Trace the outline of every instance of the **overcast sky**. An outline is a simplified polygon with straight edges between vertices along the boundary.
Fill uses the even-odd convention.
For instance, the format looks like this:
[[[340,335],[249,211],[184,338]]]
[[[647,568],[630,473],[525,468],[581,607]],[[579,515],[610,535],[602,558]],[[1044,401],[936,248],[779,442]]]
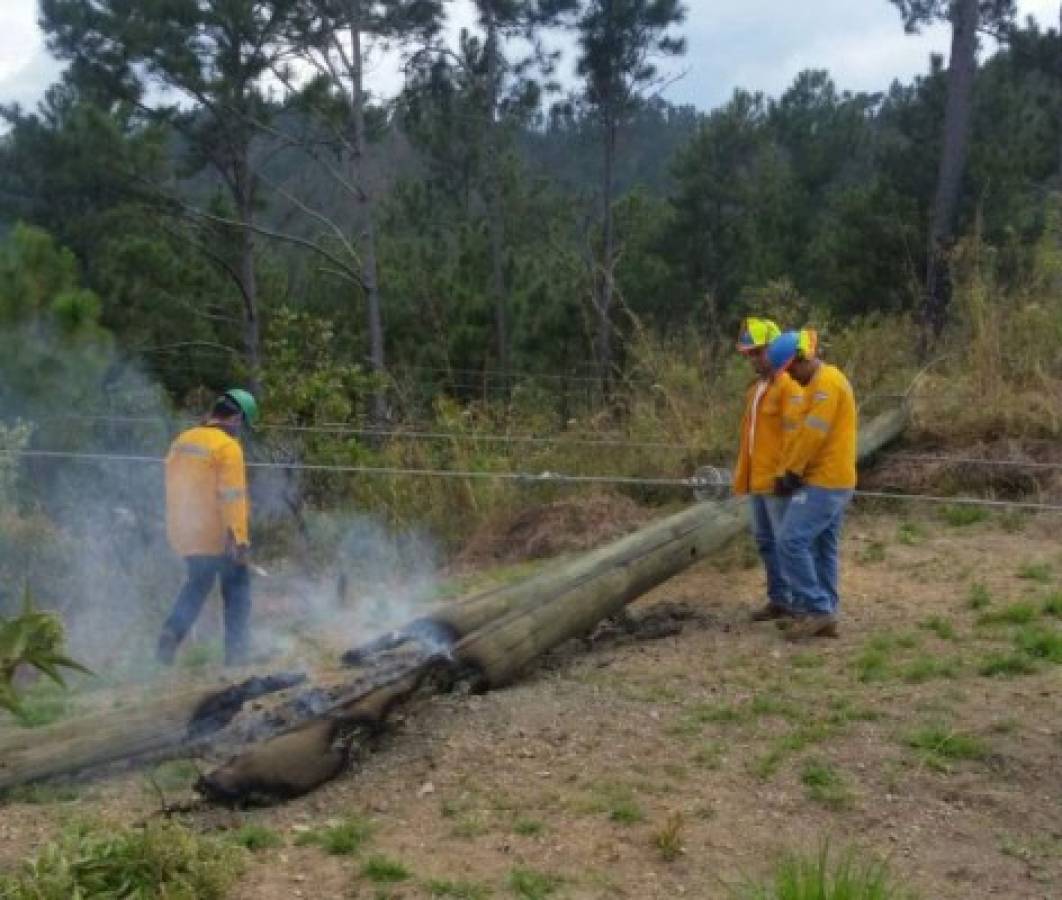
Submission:
[[[803,68],[829,68],[840,88],[854,90],[884,90],[895,77],[905,80],[926,69],[931,52],[948,53],[947,28],[937,27],[920,36],[904,35],[897,10],[886,0],[819,0],[813,3],[790,0],[687,0],[689,14],[684,30],[689,42],[688,55],[674,66],[674,71],[686,73],[665,92],[670,100],[707,109],[725,101],[737,86],[777,96]],[[18,102],[31,108],[61,69],[47,54],[36,22],[37,0],[0,0],[0,103]],[[1043,25],[1058,22],[1060,0],[1017,0],[1021,16],[1034,15]],[[395,75],[381,64],[375,72],[377,90],[387,93],[395,86]],[[451,2],[454,27],[470,20],[466,0]]]

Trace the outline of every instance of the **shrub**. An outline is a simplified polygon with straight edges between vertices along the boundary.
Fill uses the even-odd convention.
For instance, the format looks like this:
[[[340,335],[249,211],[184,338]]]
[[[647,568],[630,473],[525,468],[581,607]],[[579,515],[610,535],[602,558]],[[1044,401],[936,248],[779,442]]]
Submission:
[[[831,860],[828,846],[824,846],[817,855],[789,854],[781,860],[770,877],[758,883],[747,884],[734,893],[743,900],[900,900],[913,896],[896,883],[886,864],[872,859],[860,859],[852,849],[835,861]]]

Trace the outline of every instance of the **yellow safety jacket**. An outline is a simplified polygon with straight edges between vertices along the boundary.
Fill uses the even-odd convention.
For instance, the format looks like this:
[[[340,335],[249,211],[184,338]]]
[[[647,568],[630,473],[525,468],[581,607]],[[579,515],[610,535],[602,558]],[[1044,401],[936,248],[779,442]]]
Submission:
[[[805,390],[796,432],[788,443],[779,474],[789,471],[802,477],[806,484],[827,489],[854,489],[857,482],[856,465],[858,420],[854,394],[848,379],[837,367],[823,363]]]
[[[209,555],[218,556],[225,554],[231,544],[249,545],[249,508],[243,452],[239,442],[219,427],[202,426],[189,429],[178,436],[171,446],[165,462],[168,537],[173,550],[181,556]]]
[[[785,372],[768,381],[760,379],[749,388],[746,399],[746,408],[742,423],[739,453],[733,476],[733,494],[738,495],[772,493],[788,438],[796,430],[803,397],[803,388]]]

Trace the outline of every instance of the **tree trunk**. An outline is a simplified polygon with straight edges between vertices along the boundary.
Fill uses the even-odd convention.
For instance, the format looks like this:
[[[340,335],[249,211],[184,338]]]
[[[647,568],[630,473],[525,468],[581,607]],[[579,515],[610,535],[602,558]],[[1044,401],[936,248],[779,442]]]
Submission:
[[[493,9],[488,4],[485,10],[487,25],[486,52],[488,88],[486,116],[487,160],[487,219],[491,258],[491,275],[490,292],[494,300],[496,348],[498,367],[503,373],[509,371],[509,349],[507,295],[504,269],[505,227],[501,180],[500,137],[498,120],[500,39]]]
[[[954,236],[959,199],[968,155],[973,92],[976,70],[977,30],[979,19],[979,0],[957,0],[952,11],[952,39],[942,148],[937,186],[933,204],[927,254],[926,294],[922,311],[923,351],[927,350],[941,334],[946,324],[950,294],[948,255]]]
[[[382,380],[385,374],[385,355],[382,305],[378,280],[374,197],[365,170],[366,153],[364,75],[360,5],[356,0],[348,6],[351,36],[351,76],[352,176],[357,189],[361,226],[360,236],[362,280],[366,303],[366,320],[369,343],[369,361],[373,372]],[[385,396],[382,386],[377,388],[372,397],[373,426],[382,426],[388,420]]]
[[[615,245],[613,211],[614,176],[617,135],[617,125],[613,109],[607,108],[605,113],[604,136],[604,167],[602,187],[602,253],[598,278],[596,354],[601,389],[606,398],[611,395],[612,365],[612,309],[614,290]]]
[[[254,180],[249,159],[249,147],[245,146],[234,172],[236,192],[237,217],[244,226],[240,230],[238,277],[243,309],[243,339],[245,359],[249,370],[248,388],[258,397],[261,392],[260,324],[257,293],[257,283],[255,263],[256,240],[253,228],[255,195]]]

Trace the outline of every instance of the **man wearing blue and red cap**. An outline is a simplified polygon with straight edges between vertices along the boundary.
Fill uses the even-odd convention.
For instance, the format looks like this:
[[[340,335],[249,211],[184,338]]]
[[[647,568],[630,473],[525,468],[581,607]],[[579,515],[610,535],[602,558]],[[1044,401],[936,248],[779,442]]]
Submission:
[[[817,355],[817,335],[812,329],[782,334],[771,342],[765,355],[772,372],[787,372],[805,391],[796,419],[797,427],[784,450],[775,485],[775,494],[789,499],[779,532],[778,555],[799,619],[788,629],[788,638],[836,637],[839,602],[839,545],[845,511],[856,485],[857,411],[852,387],[841,370],[820,360]]]
[[[743,321],[736,348],[750,361],[757,378],[748,390],[741,430],[740,447],[733,478],[733,493],[738,496],[748,496],[753,537],[764,565],[767,579],[767,603],[752,614],[753,621],[765,621],[792,616],[789,591],[777,553],[777,534],[787,501],[774,495],[775,478],[781,464],[787,436],[795,426],[792,416],[803,395],[802,390],[784,371],[775,376],[765,358],[766,347],[781,333],[777,325],[770,320],[750,317]]]

